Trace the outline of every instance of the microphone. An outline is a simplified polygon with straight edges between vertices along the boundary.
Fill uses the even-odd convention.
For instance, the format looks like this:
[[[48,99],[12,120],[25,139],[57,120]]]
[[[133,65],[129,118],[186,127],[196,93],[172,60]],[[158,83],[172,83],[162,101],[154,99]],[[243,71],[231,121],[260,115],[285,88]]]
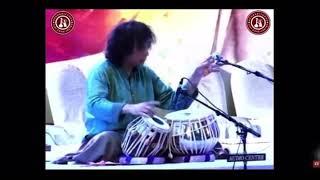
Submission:
[[[247,72],[247,74],[248,74],[252,73],[258,77],[260,77],[266,79],[271,82],[273,82],[273,79],[270,78],[264,75],[258,71],[252,71],[247,69],[243,67],[238,64],[234,64],[229,62],[226,60],[224,60],[222,56],[221,57],[218,53],[214,53],[206,60],[213,59],[216,61],[215,63],[220,66],[225,65],[230,65],[238,68],[243,70]]]
[[[220,54],[216,53],[214,53],[209,57],[215,60],[217,65],[221,65],[219,66],[225,65],[230,63],[228,61],[223,59],[223,58]]]
[[[179,83],[179,85],[176,91],[175,97],[173,101],[174,103],[172,104],[176,105],[178,97],[182,92],[182,86],[184,77],[183,79],[182,77]]]
[[[173,102],[174,107],[175,106],[177,102],[178,98],[180,94],[184,94],[186,90],[185,89],[184,90],[182,86],[183,84],[183,80],[186,78],[181,78],[179,84],[178,88],[177,88]]]

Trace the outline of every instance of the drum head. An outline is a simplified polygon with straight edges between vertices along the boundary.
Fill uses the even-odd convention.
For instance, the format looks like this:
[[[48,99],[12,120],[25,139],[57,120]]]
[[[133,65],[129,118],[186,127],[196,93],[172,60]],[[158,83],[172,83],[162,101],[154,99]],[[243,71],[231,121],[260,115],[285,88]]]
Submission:
[[[166,115],[165,118],[169,121],[187,121],[192,120],[190,121],[197,120],[200,118],[205,117],[212,116],[214,120],[214,116],[210,113],[202,111],[194,111],[187,109],[186,110],[182,110],[173,112]]]
[[[164,120],[161,118],[157,116],[152,116],[154,117],[143,117],[146,122],[151,125],[156,129],[168,132],[170,131],[170,127],[168,123]]]

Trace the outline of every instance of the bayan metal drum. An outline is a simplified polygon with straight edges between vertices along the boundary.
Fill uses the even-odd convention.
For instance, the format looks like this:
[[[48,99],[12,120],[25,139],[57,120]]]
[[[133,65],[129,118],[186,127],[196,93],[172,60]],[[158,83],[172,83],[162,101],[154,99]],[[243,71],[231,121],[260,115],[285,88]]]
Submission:
[[[159,157],[164,154],[168,147],[168,140],[170,133],[170,128],[167,122],[159,117],[155,116],[151,118],[152,117],[142,117],[142,116],[135,119],[129,123],[125,132],[123,140],[121,144],[122,150],[124,154],[128,157]]]

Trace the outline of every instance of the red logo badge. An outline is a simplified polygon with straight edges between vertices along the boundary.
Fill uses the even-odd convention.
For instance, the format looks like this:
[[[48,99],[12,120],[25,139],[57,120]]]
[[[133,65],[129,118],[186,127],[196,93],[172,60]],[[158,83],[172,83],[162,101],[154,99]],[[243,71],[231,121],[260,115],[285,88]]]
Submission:
[[[74,24],[74,19],[72,15],[69,13],[65,11],[59,11],[52,17],[51,22],[52,29],[57,33],[60,34],[66,34],[70,32],[73,28],[75,23]]]
[[[246,22],[248,30],[254,34],[260,35],[265,33],[270,27],[270,19],[268,15],[265,12],[261,11],[252,11],[248,16]]]

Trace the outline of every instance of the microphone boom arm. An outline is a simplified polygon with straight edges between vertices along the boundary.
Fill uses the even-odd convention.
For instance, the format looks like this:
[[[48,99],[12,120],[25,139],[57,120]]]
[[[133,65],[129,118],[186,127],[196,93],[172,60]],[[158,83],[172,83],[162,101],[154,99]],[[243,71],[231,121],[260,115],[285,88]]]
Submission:
[[[249,132],[255,136],[257,137],[261,137],[261,134],[260,134],[252,129],[237,121],[226,113],[220,110],[218,110],[214,108],[199,100],[198,99],[191,96],[186,92],[185,91],[181,91],[181,95],[182,94],[191,98],[205,106],[216,113],[217,116],[221,115],[223,117],[234,123],[236,127],[238,127],[242,129],[247,132]]]
[[[187,93],[183,91],[180,93],[191,98],[205,106],[216,113],[217,116],[221,115],[222,116],[235,124],[235,126],[240,128],[240,132],[236,132],[240,137],[243,144],[243,152],[245,156],[247,153],[246,148],[247,138],[247,134],[248,132],[252,134],[257,137],[261,137],[261,134],[252,129],[253,128],[248,127],[241,123],[237,121],[233,118],[221,110],[218,110],[197,99],[191,96]],[[247,168],[247,160],[244,159],[243,161],[245,171]]]
[[[217,64],[222,66],[223,65],[230,65],[238,68],[243,70],[247,72],[247,74],[251,74],[251,73],[257,76],[258,77],[264,78],[265,79],[271,82],[274,82],[274,80],[266,76],[260,72],[258,71],[252,71],[245,68],[244,67],[237,64],[235,64],[231,63],[226,60],[223,60],[223,57],[218,55],[214,56],[216,57],[212,57],[217,61]]]

